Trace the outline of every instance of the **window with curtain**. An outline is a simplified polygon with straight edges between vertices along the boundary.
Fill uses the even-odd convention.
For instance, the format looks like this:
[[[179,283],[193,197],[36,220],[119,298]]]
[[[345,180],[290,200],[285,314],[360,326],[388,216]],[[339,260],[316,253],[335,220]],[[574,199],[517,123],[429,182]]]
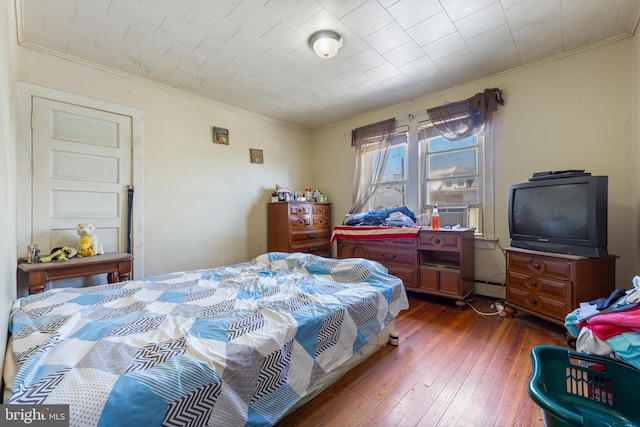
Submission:
[[[407,129],[396,129],[390,143],[386,160],[384,163],[384,171],[378,186],[373,193],[369,203],[369,209],[379,209],[390,207],[406,205],[407,179]],[[382,156],[381,149],[373,149],[367,152],[367,156],[371,156],[373,164],[381,159],[373,159]]]
[[[503,105],[502,90],[488,89],[466,100],[454,102],[400,119],[384,122],[386,127],[381,127],[382,122],[364,128],[368,133],[366,138],[360,138],[356,158],[356,176],[354,180],[354,201],[358,193],[371,195],[365,202],[354,206],[350,213],[364,212],[373,209],[387,208],[405,205],[416,214],[430,214],[434,204],[438,205],[442,224],[458,224],[476,229],[476,235],[491,237],[495,236],[493,181],[493,150],[491,130],[492,113],[497,110],[497,105]]]

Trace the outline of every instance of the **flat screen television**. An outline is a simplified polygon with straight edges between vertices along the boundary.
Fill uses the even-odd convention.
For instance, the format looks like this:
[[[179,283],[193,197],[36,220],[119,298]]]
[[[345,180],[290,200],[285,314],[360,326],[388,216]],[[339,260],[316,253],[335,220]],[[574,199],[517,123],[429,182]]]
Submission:
[[[586,175],[577,177],[565,177],[535,180],[510,186],[508,219],[512,247],[595,258],[608,257],[607,244],[608,177]]]

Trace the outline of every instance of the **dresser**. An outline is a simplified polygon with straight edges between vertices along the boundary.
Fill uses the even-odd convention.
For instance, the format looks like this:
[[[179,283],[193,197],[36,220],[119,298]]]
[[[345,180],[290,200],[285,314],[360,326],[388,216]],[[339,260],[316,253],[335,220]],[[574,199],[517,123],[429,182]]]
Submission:
[[[608,297],[615,288],[615,262],[617,257],[613,255],[603,258],[591,258],[512,248],[506,248],[506,304],[515,310],[527,313],[559,325],[564,325],[565,316],[578,307],[580,303],[594,300],[601,297]]]
[[[413,238],[383,239],[376,240],[368,238],[364,240],[345,238],[338,239],[337,248],[337,258],[361,257],[380,262],[388,269],[389,273],[402,279],[407,290],[441,296],[454,299],[458,307],[464,307],[466,299],[473,295],[475,290],[474,273],[474,233],[472,229],[440,230],[425,229],[421,229]]]
[[[327,257],[331,257],[331,248],[330,244],[332,219],[330,203],[306,202],[272,202],[267,205],[268,252],[304,252]]]

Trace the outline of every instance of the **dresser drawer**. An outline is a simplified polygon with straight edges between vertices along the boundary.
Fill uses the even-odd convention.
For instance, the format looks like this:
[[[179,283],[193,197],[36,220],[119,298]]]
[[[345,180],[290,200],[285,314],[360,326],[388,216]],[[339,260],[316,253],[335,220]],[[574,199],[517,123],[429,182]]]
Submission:
[[[296,230],[291,232],[291,241],[297,243],[299,242],[310,241],[314,239],[326,240],[330,238],[330,229],[325,227],[326,228],[314,228],[303,230]]]
[[[392,247],[376,246],[369,246],[367,249],[367,258],[377,261],[379,261],[386,265],[386,263],[400,264],[412,267],[417,267],[417,251],[410,249]]]
[[[317,227],[330,226],[331,218],[329,215],[313,215],[311,218],[312,226]]]
[[[572,280],[573,276],[573,270],[575,263],[569,260],[540,256],[515,253],[509,252],[507,259],[507,269],[518,271],[525,273],[533,273],[539,275],[553,276],[553,277],[565,280]]]
[[[533,275],[520,274],[509,270],[507,274],[506,299],[507,303],[522,307],[556,319],[563,322],[566,314],[573,310],[572,303],[572,286],[571,282],[566,282]]]
[[[289,218],[290,226],[292,230],[298,229],[302,227],[311,227],[313,222],[311,215],[304,215],[292,214]]]
[[[456,252],[460,251],[461,245],[461,236],[458,234],[443,232],[444,233],[426,232],[422,231],[418,235],[417,243],[419,248],[424,249],[443,251],[449,251]]]
[[[329,256],[330,252],[330,245],[328,241],[323,241],[319,240],[314,242],[296,243],[294,245],[293,241],[290,246],[290,252],[296,252],[309,253],[322,256]]]
[[[314,203],[311,207],[312,214],[317,215],[323,215],[330,216],[331,214],[331,205],[326,205],[322,204],[318,205]]]
[[[518,272],[511,271],[507,271],[507,292],[518,289],[521,292],[525,292],[534,296],[543,296],[570,304],[572,294],[572,283],[535,275],[522,274]]]
[[[295,215],[310,215],[312,212],[313,205],[309,203],[289,203],[288,206],[289,210],[289,214],[290,216]]]
[[[404,248],[416,248],[416,238],[403,238],[401,239],[387,239],[371,240],[367,241],[367,245],[372,246],[370,245],[377,246],[387,246],[385,247],[394,246],[400,246]]]

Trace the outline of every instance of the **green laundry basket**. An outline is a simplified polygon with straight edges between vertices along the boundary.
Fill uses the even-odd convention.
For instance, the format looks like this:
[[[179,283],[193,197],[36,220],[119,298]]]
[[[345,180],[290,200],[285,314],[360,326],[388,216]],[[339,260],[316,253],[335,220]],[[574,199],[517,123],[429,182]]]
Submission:
[[[640,371],[629,365],[607,358],[575,352],[562,347],[548,346],[537,346],[532,349],[531,356],[533,372],[528,391],[531,398],[541,409],[546,427],[567,426],[640,426]]]

